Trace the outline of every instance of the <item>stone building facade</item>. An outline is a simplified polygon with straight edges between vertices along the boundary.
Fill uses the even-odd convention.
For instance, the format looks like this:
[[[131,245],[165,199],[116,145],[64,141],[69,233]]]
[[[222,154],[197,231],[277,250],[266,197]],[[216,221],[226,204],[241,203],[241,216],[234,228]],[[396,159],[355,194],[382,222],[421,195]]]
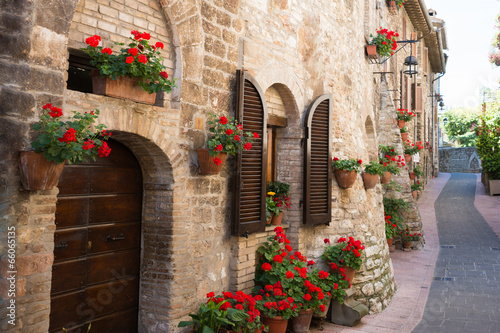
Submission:
[[[1,6],[0,92],[1,198],[1,230],[3,236],[11,226],[16,231],[16,267],[15,326],[9,322],[8,242],[0,241],[1,275],[1,330],[7,332],[47,332],[49,328],[54,260],[58,188],[45,191],[25,191],[20,184],[19,151],[30,150],[30,125],[38,119],[42,106],[48,102],[62,107],[64,111],[86,111],[98,108],[101,112],[99,120],[113,132],[113,139],[125,146],[137,160],[142,176],[141,235],[137,324],[139,332],[174,332],[178,322],[194,311],[209,291],[250,290],[253,284],[257,248],[272,231],[272,226],[244,237],[231,233],[235,185],[233,181],[235,159],[230,158],[220,174],[206,177],[199,173],[196,149],[204,147],[208,136],[207,114],[235,115],[237,70],[244,70],[259,85],[269,115],[282,120],[272,128],[276,139],[275,178],[291,185],[292,208],[285,214],[284,227],[294,246],[311,258],[318,258],[323,248],[323,239],[352,235],[366,245],[367,260],[353,281],[353,296],[369,307],[372,313],[380,312],[390,303],[396,287],[385,237],[382,199],[384,195],[402,197],[412,202],[407,171],[394,178],[403,188],[402,192],[392,193],[379,185],[373,190],[365,190],[360,175],[352,189],[340,189],[334,179],[331,186],[331,223],[314,226],[304,225],[304,148],[306,111],[315,98],[330,93],[331,106],[332,156],[370,160],[378,158],[378,144],[395,145],[402,154],[402,144],[396,122],[395,108],[420,109],[416,128],[410,128],[411,141],[435,142],[436,119],[435,80],[444,70],[443,31],[436,32],[423,1],[408,0],[397,14],[390,14],[384,1],[315,0],[313,6],[310,2],[286,0],[73,0],[69,1],[7,0]],[[158,97],[154,106],[68,89],[72,57],[90,35],[99,34],[105,47],[125,40],[131,30],[149,31],[153,39],[165,43],[163,54],[170,76],[177,78],[177,89]],[[409,45],[384,64],[371,64],[363,52],[370,36],[380,25],[401,32],[403,39],[422,38],[416,47]],[[413,47],[424,71],[410,81],[401,73],[403,61]],[[421,154],[420,161],[427,173],[424,182],[435,173],[437,144],[432,144],[436,149]],[[413,230],[422,229],[418,212],[414,207],[408,219]],[[83,321],[96,322],[96,313],[79,314]],[[108,303],[102,300],[93,310]]]

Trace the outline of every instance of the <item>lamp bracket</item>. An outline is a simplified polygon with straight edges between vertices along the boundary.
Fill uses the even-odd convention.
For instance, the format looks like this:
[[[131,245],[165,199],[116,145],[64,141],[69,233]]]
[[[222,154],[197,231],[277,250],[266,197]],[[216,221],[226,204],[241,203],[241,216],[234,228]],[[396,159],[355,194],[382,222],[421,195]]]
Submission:
[[[397,41],[397,45],[404,44],[394,52],[394,54],[389,57],[385,58],[380,64],[383,64],[388,60],[394,55],[400,51],[401,50],[405,48],[407,44],[411,44],[419,42],[418,38],[417,40],[409,40]]]

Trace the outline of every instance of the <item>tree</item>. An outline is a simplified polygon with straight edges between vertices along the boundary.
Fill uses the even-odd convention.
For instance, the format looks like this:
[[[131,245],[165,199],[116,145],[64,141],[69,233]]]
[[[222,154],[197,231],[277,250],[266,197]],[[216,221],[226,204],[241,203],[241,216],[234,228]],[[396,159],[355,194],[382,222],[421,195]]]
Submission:
[[[456,141],[457,145],[463,147],[475,146],[476,142],[476,138],[475,129],[479,122],[479,114],[480,110],[477,106],[476,108],[456,108],[446,112],[445,115],[447,122],[444,129],[447,135],[452,141]]]

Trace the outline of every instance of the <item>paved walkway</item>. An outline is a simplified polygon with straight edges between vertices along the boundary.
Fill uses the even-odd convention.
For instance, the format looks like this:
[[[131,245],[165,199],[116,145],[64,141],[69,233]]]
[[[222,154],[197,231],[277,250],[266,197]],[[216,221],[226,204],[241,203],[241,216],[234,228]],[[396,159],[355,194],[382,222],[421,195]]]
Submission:
[[[432,179],[427,186],[418,204],[423,223],[426,242],[425,250],[408,252],[398,251],[391,253],[398,290],[390,305],[380,314],[365,316],[356,327],[344,327],[328,323],[324,325],[326,333],[349,332],[376,332],[393,333],[410,332],[423,320],[414,332],[420,332],[424,330],[428,333],[441,332],[451,332],[455,333],[468,332],[466,325],[478,321],[484,324],[477,329],[483,332],[500,332],[500,305],[500,289],[496,289],[500,281],[500,277],[492,274],[500,274],[500,268],[496,271],[494,265],[498,265],[500,253],[493,250],[487,245],[476,246],[485,243],[484,237],[494,242],[495,238],[491,237],[492,231],[485,224],[485,219],[499,236],[500,234],[500,197],[490,197],[484,193],[484,189],[477,175],[445,174],[441,173],[438,178]],[[457,295],[457,289],[453,286],[439,289],[439,287],[450,286],[450,282],[432,281],[439,271],[445,278],[457,272],[447,270],[447,260],[441,256],[447,252],[455,251],[454,260],[462,262],[456,251],[466,252],[465,258],[478,259],[483,254],[467,255],[467,247],[479,247],[485,251],[487,255],[496,254],[496,258],[491,261],[493,268],[489,277],[470,278],[464,277],[464,281],[471,282],[467,290],[472,290],[478,299],[485,297],[495,303],[482,302],[482,307],[474,307],[469,303],[465,303],[468,295]],[[466,243],[445,244],[445,239],[450,242],[453,238],[445,238],[446,226],[457,226],[459,220],[479,223],[482,227],[472,226],[473,232],[481,238],[479,242],[470,242],[471,239],[466,237]],[[438,227],[436,221],[436,214],[438,215],[441,245],[456,245],[455,249],[445,249],[439,253]],[[454,310],[445,311],[446,305],[453,309],[463,309],[464,313],[462,317],[456,316],[457,320],[451,320]],[[478,312],[490,308],[493,315],[479,318]],[[448,209],[453,213],[449,219],[443,218],[442,209]],[[454,301],[457,296],[461,296],[465,304],[459,305]],[[453,230],[448,227],[449,233],[460,235],[465,232]],[[488,296],[481,296],[481,291],[489,290]],[[467,189],[460,191],[456,189],[464,184]],[[442,325],[457,322],[455,327]],[[439,254],[439,267],[434,271]],[[485,266],[475,268],[485,272]],[[456,278],[451,284],[456,284],[460,279]],[[475,192],[472,183],[477,184]],[[440,197],[443,188],[447,190]],[[474,204],[481,213],[475,211]],[[476,196],[471,195],[471,189]],[[467,219],[471,214],[473,218]],[[464,327],[460,328],[463,321]],[[458,228],[462,228],[461,222]]]

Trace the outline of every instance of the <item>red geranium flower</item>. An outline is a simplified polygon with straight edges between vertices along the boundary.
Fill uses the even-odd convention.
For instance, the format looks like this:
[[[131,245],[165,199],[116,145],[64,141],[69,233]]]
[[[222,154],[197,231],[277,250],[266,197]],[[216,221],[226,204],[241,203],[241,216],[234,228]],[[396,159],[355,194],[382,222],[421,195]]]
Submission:
[[[148,60],[146,55],[142,54],[138,56],[138,61],[142,63],[146,64]]]
[[[155,45],[156,48],[160,48],[162,49],[164,48],[164,44],[161,42],[156,42]]]
[[[166,79],[168,78],[168,73],[164,71],[161,71],[159,74],[160,76]]]
[[[219,121],[220,124],[226,125],[228,121],[226,117],[224,116],[222,116]]]
[[[263,271],[269,271],[273,268],[272,267],[269,263],[264,263],[261,268],[262,268]]]
[[[138,49],[136,48],[129,48],[128,51],[129,54],[133,56],[136,56],[138,53]]]
[[[217,166],[221,164],[222,162],[223,161],[219,158],[217,157],[213,159],[214,164],[218,165]]]
[[[127,57],[125,61],[127,64],[131,64],[134,60],[134,57],[132,56],[128,56],[130,57]]]
[[[102,146],[98,148],[98,152],[100,157],[105,157],[110,155],[111,150],[106,142],[103,142]]]
[[[250,150],[252,148],[252,144],[248,142],[244,144],[244,149],[246,150]]]

